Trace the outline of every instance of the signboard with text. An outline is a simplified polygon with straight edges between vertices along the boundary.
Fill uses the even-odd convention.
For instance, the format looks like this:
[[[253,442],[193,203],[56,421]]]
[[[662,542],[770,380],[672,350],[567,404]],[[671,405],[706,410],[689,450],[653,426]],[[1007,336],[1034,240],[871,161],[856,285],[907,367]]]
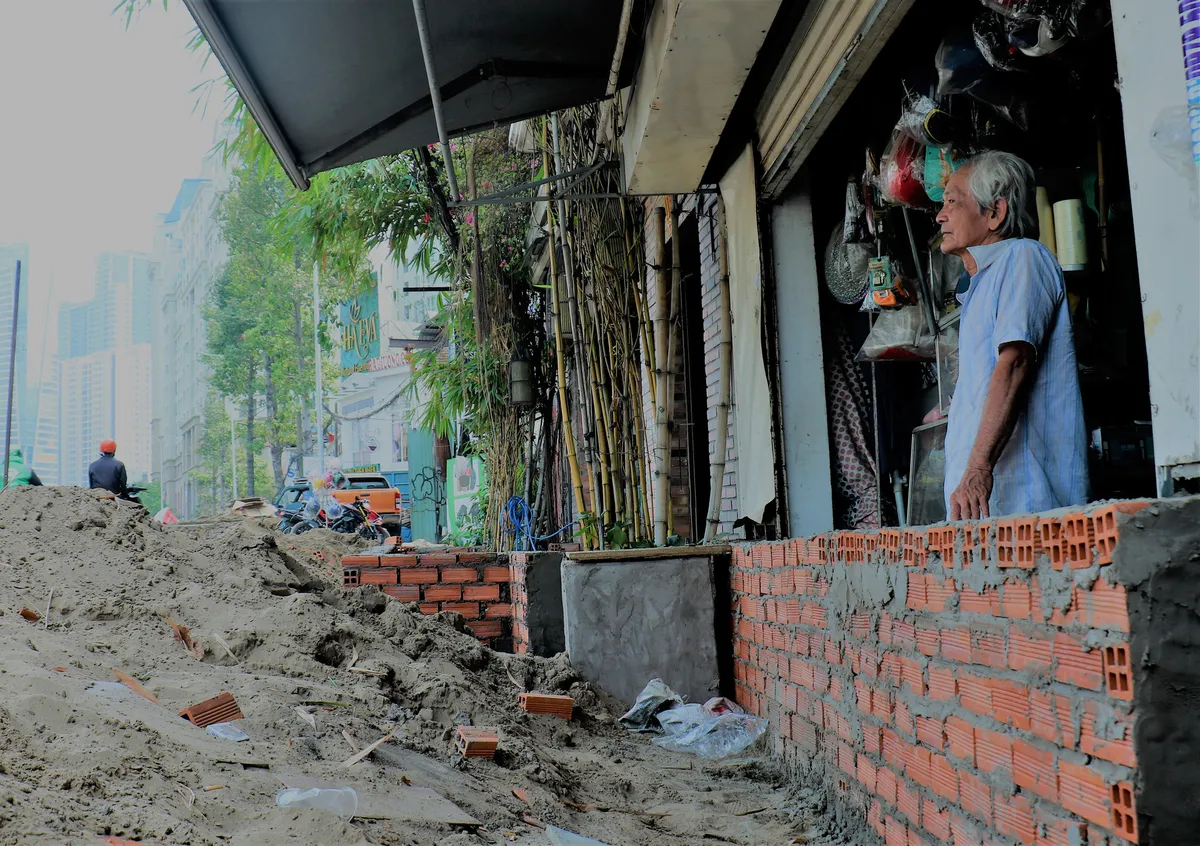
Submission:
[[[380,357],[380,318],[377,286],[373,286],[370,290],[340,304],[340,320],[342,336],[341,367],[343,377],[369,369],[369,362]]]

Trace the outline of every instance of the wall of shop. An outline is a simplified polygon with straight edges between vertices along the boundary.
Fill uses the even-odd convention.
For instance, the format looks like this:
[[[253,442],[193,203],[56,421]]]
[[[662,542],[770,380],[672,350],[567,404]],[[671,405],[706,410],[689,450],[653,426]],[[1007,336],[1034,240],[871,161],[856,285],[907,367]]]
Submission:
[[[735,546],[732,574],[735,680],[738,702],[772,722],[775,751],[810,781],[817,778],[830,795],[831,810],[848,830],[873,843],[1048,844],[1062,846],[1193,843],[1200,785],[1194,772],[1195,700],[1200,690],[1193,654],[1200,640],[1200,605],[1194,597],[1194,562],[1200,551],[1200,499],[1114,504],[1080,511],[907,530],[842,532],[789,541]]]

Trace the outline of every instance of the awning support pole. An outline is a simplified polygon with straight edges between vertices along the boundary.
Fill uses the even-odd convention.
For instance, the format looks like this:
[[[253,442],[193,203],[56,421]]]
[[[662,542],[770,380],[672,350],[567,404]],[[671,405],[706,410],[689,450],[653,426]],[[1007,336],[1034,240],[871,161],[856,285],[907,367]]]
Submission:
[[[413,0],[413,6],[427,77],[431,100],[451,195],[450,199],[452,203],[459,201],[460,195],[457,184],[443,113],[442,101],[434,67],[425,4],[425,0]]]

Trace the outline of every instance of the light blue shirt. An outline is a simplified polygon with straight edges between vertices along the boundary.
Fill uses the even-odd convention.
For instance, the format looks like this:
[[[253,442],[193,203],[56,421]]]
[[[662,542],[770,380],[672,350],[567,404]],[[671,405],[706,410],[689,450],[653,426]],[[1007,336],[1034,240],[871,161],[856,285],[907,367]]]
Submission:
[[[960,483],[980,427],[989,384],[1003,343],[1025,341],[1036,349],[1037,362],[1023,410],[993,472],[994,485],[988,507],[992,516],[1042,511],[1087,502],[1088,491],[1086,436],[1073,336],[1063,276],[1055,257],[1038,240],[1012,239],[968,249],[978,266],[966,293],[958,295],[963,307],[960,323],[958,379],[949,412],[945,447],[946,463],[945,495],[949,514],[949,498]]]

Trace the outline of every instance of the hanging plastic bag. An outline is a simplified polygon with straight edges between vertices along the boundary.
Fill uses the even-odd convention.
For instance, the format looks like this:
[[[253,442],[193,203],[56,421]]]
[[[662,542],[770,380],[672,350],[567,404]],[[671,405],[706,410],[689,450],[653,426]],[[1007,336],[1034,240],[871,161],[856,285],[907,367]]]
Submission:
[[[882,196],[888,202],[915,208],[926,208],[931,204],[924,188],[924,146],[902,131],[899,125],[893,131],[891,140],[881,160],[879,185]]]
[[[852,177],[847,181],[842,239],[844,244],[863,243],[870,241],[872,237],[868,230],[865,216],[866,210],[857,180]]]
[[[945,186],[953,172],[960,168],[964,162],[960,157],[955,156],[951,149],[930,146],[925,149],[923,184],[928,198],[935,204],[939,204],[943,201]]]
[[[936,351],[933,338],[926,330],[920,304],[882,311],[876,320],[868,336],[856,357],[856,361],[922,361],[935,359]]]

